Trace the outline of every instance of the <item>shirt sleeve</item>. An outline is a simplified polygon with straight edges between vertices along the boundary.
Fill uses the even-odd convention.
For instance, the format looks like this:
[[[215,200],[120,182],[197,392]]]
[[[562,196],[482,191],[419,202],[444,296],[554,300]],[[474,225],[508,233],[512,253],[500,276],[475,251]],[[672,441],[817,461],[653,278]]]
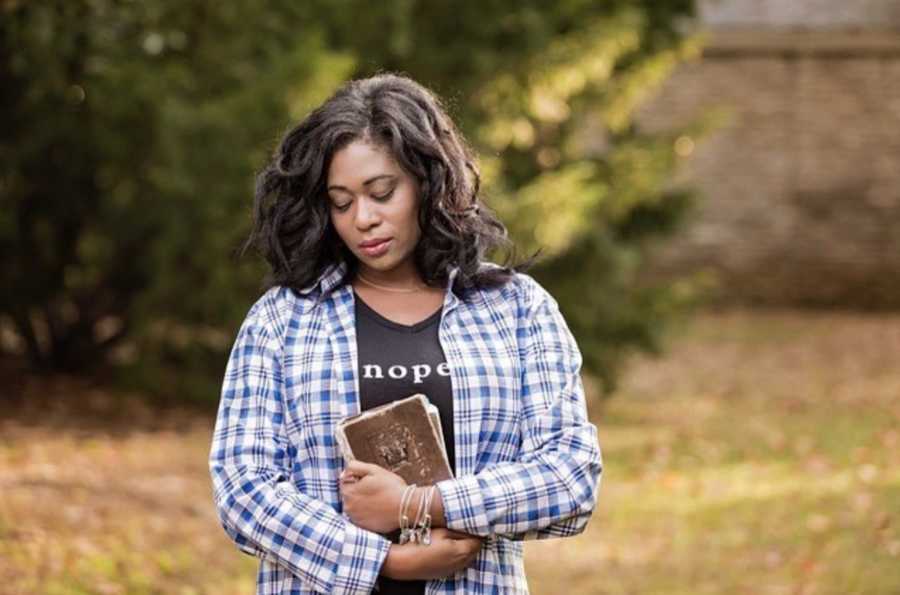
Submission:
[[[217,515],[226,533],[242,552],[282,565],[316,592],[334,594],[371,592],[391,544],[385,537],[356,526],[326,503],[299,491],[290,479],[291,453],[294,447],[288,443],[284,430],[284,409],[279,347],[252,309],[239,331],[226,368],[209,459]]]
[[[440,481],[436,485],[442,497],[447,528],[481,536],[500,535],[515,539],[533,539],[576,535],[584,530],[596,504],[602,468],[602,458],[596,428],[588,419],[581,375],[582,356],[554,298],[544,291],[518,331],[522,362],[521,395],[523,411],[522,434],[522,450],[518,461],[498,463],[472,475]]]

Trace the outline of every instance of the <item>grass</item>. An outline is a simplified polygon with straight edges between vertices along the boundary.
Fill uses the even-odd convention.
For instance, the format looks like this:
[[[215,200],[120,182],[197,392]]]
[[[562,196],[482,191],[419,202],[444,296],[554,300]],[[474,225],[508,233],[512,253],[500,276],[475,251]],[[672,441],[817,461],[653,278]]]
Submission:
[[[604,470],[598,507],[584,535],[526,544],[526,568],[532,593],[661,594],[886,594],[900,592],[900,422],[900,317],[784,312],[733,312],[700,315],[659,359],[635,358],[617,396],[601,403],[587,385],[603,451]],[[0,593],[246,594],[255,592],[255,560],[238,552],[219,528],[212,506],[206,462],[213,417],[184,411],[156,412],[134,398],[122,398],[71,380],[39,381],[28,381],[26,406],[5,412],[0,428]]]
[[[701,316],[660,360],[640,359],[634,363],[619,395],[594,412],[604,454],[604,475],[598,508],[585,534],[572,539],[530,544],[525,554],[533,592],[554,593],[562,583],[573,593],[611,593],[884,594],[900,592],[900,398],[900,372],[895,363],[900,350],[900,318],[778,312],[760,313],[736,312]]]

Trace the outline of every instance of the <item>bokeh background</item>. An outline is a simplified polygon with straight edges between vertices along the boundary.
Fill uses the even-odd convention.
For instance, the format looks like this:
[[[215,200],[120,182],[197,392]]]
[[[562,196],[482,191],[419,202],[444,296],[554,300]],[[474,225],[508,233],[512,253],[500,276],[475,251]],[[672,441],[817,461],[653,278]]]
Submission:
[[[478,154],[485,202],[500,214],[523,253],[544,248],[534,276],[555,295],[582,349],[589,410],[600,436],[605,466],[597,509],[584,535],[526,544],[529,586],[533,593],[887,594],[900,592],[900,111],[900,5],[894,0],[563,0],[558,2],[256,1],[1,0],[0,13],[0,592],[62,594],[255,593],[256,560],[236,550],[216,521],[206,461],[225,363],[238,326],[260,291],[264,263],[239,249],[250,228],[253,179],[283,133],[346,80],[386,70],[408,74],[436,91]]]

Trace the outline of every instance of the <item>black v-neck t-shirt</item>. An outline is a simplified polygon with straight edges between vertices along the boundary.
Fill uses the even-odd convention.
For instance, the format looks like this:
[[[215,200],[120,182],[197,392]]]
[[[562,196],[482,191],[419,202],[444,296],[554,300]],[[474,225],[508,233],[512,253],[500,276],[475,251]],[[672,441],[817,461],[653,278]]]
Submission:
[[[451,467],[455,475],[455,460],[452,388],[449,368],[438,335],[442,312],[442,308],[415,324],[407,325],[387,319],[369,306],[354,291],[360,397],[360,407],[362,411],[418,393],[424,393],[439,410],[445,445]],[[381,576],[377,593],[396,595],[424,594],[425,581],[397,581]],[[395,531],[389,538],[395,543],[399,532]]]

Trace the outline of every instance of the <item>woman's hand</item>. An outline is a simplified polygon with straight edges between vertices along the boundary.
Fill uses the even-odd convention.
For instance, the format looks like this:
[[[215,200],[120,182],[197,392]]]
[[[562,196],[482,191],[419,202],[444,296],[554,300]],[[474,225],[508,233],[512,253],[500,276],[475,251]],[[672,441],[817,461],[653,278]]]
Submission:
[[[380,573],[389,578],[400,580],[423,580],[446,577],[468,567],[479,553],[484,542],[483,538],[442,528],[433,528],[431,532],[431,542],[428,546],[411,543],[401,545],[393,543]]]
[[[341,475],[340,488],[343,509],[354,524],[362,528],[379,533],[388,533],[399,528],[398,516],[402,495],[407,483],[402,477],[377,465],[356,461],[350,461]]]

